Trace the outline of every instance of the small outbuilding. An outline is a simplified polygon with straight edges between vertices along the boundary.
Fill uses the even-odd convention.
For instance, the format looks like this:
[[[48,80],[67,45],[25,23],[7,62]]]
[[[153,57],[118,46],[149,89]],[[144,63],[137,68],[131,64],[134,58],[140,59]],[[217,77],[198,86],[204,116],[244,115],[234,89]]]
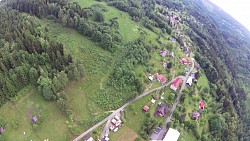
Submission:
[[[87,137],[87,139],[86,137],[84,141],[94,141],[94,139],[90,136]]]
[[[2,127],[0,127],[0,133],[1,135],[4,131],[4,128]]]
[[[36,124],[38,121],[38,120],[37,116],[34,116],[31,120],[32,124]]]

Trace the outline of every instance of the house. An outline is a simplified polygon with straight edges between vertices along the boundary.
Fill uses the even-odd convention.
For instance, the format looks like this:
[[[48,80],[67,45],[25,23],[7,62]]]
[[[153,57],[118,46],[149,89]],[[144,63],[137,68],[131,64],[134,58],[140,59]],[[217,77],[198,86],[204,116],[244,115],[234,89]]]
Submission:
[[[121,125],[122,121],[121,120],[117,120],[119,121],[116,121],[115,126],[117,127]]]
[[[156,100],[153,99],[151,100],[152,104],[155,104]]]
[[[197,120],[199,119],[200,115],[201,114],[197,111],[195,111],[194,113],[193,111],[192,118],[192,119]]]
[[[169,129],[163,140],[164,141],[177,141],[180,135],[180,133],[176,130],[172,128],[169,128]]]
[[[143,108],[143,109],[146,113],[147,111],[148,113],[149,107],[145,105]]]
[[[182,64],[188,64],[189,62],[187,59],[183,58],[180,60],[181,65]]]
[[[169,54],[169,57],[174,58],[174,52],[171,51]]]
[[[165,61],[161,64],[163,64],[164,68],[166,68],[169,62],[167,61]]]
[[[113,131],[116,127],[115,125],[111,125],[110,127],[111,128],[109,129]]]
[[[189,76],[186,82],[186,85],[187,83],[190,87],[192,84],[192,78],[193,77]]]
[[[87,137],[87,139],[86,137],[84,141],[94,141],[94,139],[90,136]]]
[[[32,123],[32,124],[36,124],[38,121],[38,120],[37,116],[35,116],[31,119]]]
[[[187,46],[191,47],[193,45],[189,42],[188,41]]]
[[[200,65],[198,63],[196,66],[196,70],[199,70],[200,69]]]
[[[166,83],[167,79],[162,75],[159,75],[157,72],[156,76],[157,80],[161,83],[163,84]]]
[[[163,58],[164,57],[167,55],[167,50],[162,50],[161,52],[160,50],[160,54]]]
[[[160,104],[159,104],[154,114],[156,117],[160,115],[161,117],[165,117],[165,116],[167,113],[169,109],[167,105],[162,103]]]
[[[2,126],[0,129],[0,133],[1,135],[4,131],[4,128]]]
[[[170,37],[170,39],[174,44],[176,41],[176,39],[172,37]]]
[[[151,76],[148,77],[148,78],[152,84],[154,82],[154,78]]]
[[[115,125],[117,121],[118,120],[112,119],[111,122],[112,123]]]
[[[116,115],[115,116],[114,118],[117,120],[120,120],[120,117]]]
[[[175,91],[177,90],[182,82],[182,79],[180,78],[178,78],[174,80],[171,85],[170,88]]]
[[[200,103],[199,101],[199,108],[203,110],[205,108],[203,99]]]

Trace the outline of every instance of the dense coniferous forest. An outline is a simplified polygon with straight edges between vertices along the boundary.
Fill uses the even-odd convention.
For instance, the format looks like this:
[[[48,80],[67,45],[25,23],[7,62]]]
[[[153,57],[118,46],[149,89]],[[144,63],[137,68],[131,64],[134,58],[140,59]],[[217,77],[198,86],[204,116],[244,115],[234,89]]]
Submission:
[[[217,9],[212,10],[208,8],[210,4],[200,0],[189,1],[143,0],[134,1],[132,0],[97,0],[107,2],[109,6],[115,7],[120,10],[128,13],[134,21],[141,22],[143,26],[156,33],[162,32],[174,35],[169,21],[162,15],[170,14],[163,9],[167,8],[182,12],[186,12],[186,16],[181,17],[182,21],[188,28],[184,31],[195,44],[195,58],[204,70],[207,77],[210,82],[210,92],[217,101],[214,111],[216,114],[209,118],[209,131],[208,136],[203,136],[196,132],[194,134],[198,140],[215,140],[236,141],[234,140],[247,141],[250,139],[250,113],[246,103],[249,82],[249,48],[250,42],[247,40],[250,36],[249,32],[228,15]],[[46,35],[46,30],[28,16],[6,8],[0,8],[1,21],[5,21],[0,23],[0,36],[2,40],[0,40],[0,69],[0,95],[1,99],[0,104],[4,104],[7,100],[16,96],[16,92],[25,86],[31,84],[37,86],[39,90],[43,95],[45,99],[53,99],[54,95],[65,87],[69,79],[72,80],[79,80],[83,75],[83,69],[79,61],[73,62],[72,56],[64,54],[63,46],[62,44],[50,41]],[[60,23],[65,26],[73,28],[110,52],[115,52],[122,42],[122,38],[118,30],[119,24],[115,18],[108,21],[104,21],[104,15],[101,13],[106,11],[105,7],[97,4],[89,8],[83,8],[77,3],[70,3],[66,0],[12,0],[7,4],[10,8],[33,15],[39,18],[47,18]],[[137,41],[125,45],[124,58],[116,62],[117,66],[110,77],[109,85],[113,87],[117,90],[125,90],[127,85],[134,85],[134,90],[138,92],[142,92],[143,88],[133,69],[136,64],[145,64],[150,57],[150,53],[151,47],[143,44],[139,38]],[[164,8],[156,8],[156,5],[162,5]],[[224,17],[229,22],[223,22]],[[235,27],[240,27],[240,30],[236,30]],[[110,109],[114,108],[107,107],[106,109]],[[181,44],[180,40],[176,39]]]
[[[46,29],[43,29],[34,19],[29,16],[10,9],[5,7],[1,7],[0,12],[0,17],[2,22],[0,24],[1,29],[0,34],[0,66],[0,95],[1,99],[0,104],[4,104],[8,100],[18,97],[17,92],[27,85],[33,85],[38,87],[41,94],[43,94],[44,98],[48,100],[52,99],[52,97],[66,86],[68,79],[72,80],[76,80],[80,79],[83,75],[83,68],[79,62],[75,63],[74,64],[71,56],[64,53],[63,45],[56,42],[50,41],[46,35]]]

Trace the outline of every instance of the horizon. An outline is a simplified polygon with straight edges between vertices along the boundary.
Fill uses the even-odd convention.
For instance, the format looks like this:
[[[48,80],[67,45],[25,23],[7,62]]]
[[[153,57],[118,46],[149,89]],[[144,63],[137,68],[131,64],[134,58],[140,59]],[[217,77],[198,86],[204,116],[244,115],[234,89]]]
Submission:
[[[247,17],[250,17],[250,1],[246,0],[208,0],[211,2],[216,5],[230,15],[235,19],[241,24],[248,29],[249,33],[250,31],[250,18]]]

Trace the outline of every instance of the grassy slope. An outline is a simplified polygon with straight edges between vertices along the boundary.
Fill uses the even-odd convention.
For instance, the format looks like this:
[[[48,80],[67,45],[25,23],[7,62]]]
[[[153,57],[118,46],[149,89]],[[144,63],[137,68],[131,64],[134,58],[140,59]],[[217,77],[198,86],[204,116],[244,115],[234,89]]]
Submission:
[[[45,100],[44,99],[38,92],[37,90],[33,90],[26,96],[19,101],[17,103],[15,108],[14,106],[9,103],[5,104],[1,109],[1,114],[7,119],[8,123],[6,126],[6,130],[4,134],[4,137],[8,140],[15,140],[17,139],[21,141],[30,140],[36,140],[53,139],[53,141],[64,141],[68,140],[66,136],[68,131],[66,125],[64,124],[66,119],[65,115],[63,115],[59,108],[57,106],[55,102],[49,102]],[[27,114],[30,109],[32,106],[30,105],[36,105],[40,107],[45,114],[45,118],[42,122],[38,130],[36,132],[32,127],[32,126],[30,118]],[[13,121],[17,121],[18,123],[18,127],[17,129],[13,129],[13,127],[11,123]],[[23,132],[27,132],[24,136]]]
[[[111,133],[110,136],[110,140],[113,141],[133,141],[140,136],[137,135],[137,134],[126,125],[124,125],[115,133]]]

